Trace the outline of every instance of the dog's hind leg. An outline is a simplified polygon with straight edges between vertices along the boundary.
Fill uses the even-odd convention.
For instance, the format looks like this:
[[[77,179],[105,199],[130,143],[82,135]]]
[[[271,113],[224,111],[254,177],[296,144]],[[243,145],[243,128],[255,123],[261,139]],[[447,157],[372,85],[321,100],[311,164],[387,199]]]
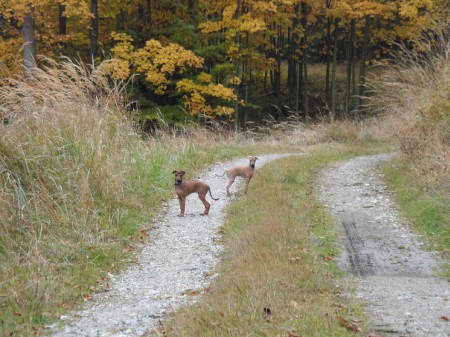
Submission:
[[[231,196],[231,194],[229,190],[229,189],[234,182],[235,181],[235,177],[231,177],[229,180],[229,182],[226,188],[227,196]]]
[[[205,211],[199,215],[207,215],[209,213],[210,205],[206,200],[205,195],[200,195],[199,193],[199,197],[202,202],[203,203],[205,207]]]

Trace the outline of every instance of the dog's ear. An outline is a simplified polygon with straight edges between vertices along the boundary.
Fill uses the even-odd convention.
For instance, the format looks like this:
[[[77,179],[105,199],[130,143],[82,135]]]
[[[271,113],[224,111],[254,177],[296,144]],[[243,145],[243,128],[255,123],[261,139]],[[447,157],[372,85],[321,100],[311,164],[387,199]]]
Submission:
[[[175,170],[171,173],[174,174],[178,172]]]
[[[180,171],[181,175],[185,176],[183,175],[185,175],[185,171]]]

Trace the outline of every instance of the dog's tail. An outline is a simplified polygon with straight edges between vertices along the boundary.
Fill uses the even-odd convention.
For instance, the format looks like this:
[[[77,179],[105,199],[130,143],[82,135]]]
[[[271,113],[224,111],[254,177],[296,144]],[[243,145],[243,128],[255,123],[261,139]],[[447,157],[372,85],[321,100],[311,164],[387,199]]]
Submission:
[[[220,199],[218,197],[217,199],[213,197],[211,193],[211,189],[209,188],[208,190],[211,198],[214,200],[216,200],[216,201]]]

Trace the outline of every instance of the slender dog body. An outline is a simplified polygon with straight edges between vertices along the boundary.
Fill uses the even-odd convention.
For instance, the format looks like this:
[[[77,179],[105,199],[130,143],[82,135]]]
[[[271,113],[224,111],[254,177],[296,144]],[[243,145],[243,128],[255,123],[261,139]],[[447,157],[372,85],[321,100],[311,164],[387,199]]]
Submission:
[[[199,215],[203,215],[201,216],[208,214],[210,208],[210,204],[206,200],[206,195],[209,191],[209,194],[213,200],[220,200],[213,197],[211,193],[210,186],[204,182],[198,181],[184,181],[183,178],[186,172],[182,171],[177,171],[175,170],[171,173],[175,175],[175,190],[177,194],[179,200],[180,206],[180,212],[179,216],[182,217],[184,216],[185,210],[186,197],[193,193],[197,193],[205,208],[204,212]]]
[[[253,156],[252,156],[250,157],[249,158],[249,165],[245,166],[233,167],[225,171],[224,173],[226,173],[229,180],[228,184],[226,188],[227,196],[231,196],[229,189],[234,182],[236,177],[241,177],[245,179],[245,194],[248,190],[248,189],[250,181],[254,174],[255,168],[255,163],[258,158]]]

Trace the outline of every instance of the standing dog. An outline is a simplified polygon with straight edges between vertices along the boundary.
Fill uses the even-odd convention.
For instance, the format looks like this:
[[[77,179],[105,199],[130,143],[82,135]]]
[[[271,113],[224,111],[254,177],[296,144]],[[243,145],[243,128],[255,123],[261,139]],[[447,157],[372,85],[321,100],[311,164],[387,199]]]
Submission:
[[[229,177],[229,182],[226,188],[227,196],[231,196],[231,194],[229,190],[230,186],[234,183],[235,179],[237,176],[241,177],[245,179],[246,186],[245,187],[245,194],[248,190],[249,182],[253,176],[255,168],[255,163],[258,158],[254,156],[250,156],[249,159],[249,166],[234,167],[229,169],[224,172],[224,175],[226,172],[228,179]]]
[[[184,171],[177,171],[175,170],[171,173],[175,175],[175,190],[178,196],[179,201],[181,210],[179,216],[184,217],[186,198],[188,195],[193,193],[197,193],[200,199],[203,203],[205,207],[205,211],[199,215],[203,215],[201,216],[208,214],[210,208],[210,204],[206,200],[206,195],[208,191],[213,200],[220,200],[213,197],[211,193],[210,186],[204,182],[198,181],[183,181]]]

